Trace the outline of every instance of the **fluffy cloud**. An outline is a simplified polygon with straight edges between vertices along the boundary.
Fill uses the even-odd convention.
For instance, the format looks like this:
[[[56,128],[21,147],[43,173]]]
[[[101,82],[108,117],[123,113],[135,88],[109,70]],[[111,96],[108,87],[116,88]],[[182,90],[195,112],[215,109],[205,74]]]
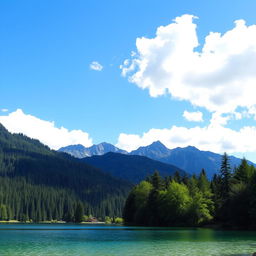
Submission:
[[[189,145],[195,146],[202,150],[209,150],[215,152],[221,153],[226,152],[230,153],[241,152],[256,152],[256,146],[254,138],[256,137],[256,127],[244,127],[237,131],[224,127],[220,125],[211,125],[202,128],[200,127],[189,128],[173,126],[169,129],[151,129],[145,133],[141,136],[133,134],[125,134],[123,133],[119,135],[117,146],[128,151],[134,150],[140,146],[146,146],[150,144],[155,141],[159,140],[163,143],[169,148],[181,147],[185,147]]]
[[[89,134],[80,130],[73,130],[69,131],[69,130],[63,127],[59,128],[55,126],[54,122],[45,121],[38,118],[34,116],[25,114],[21,109],[17,109],[16,111],[9,114],[5,116],[0,116],[0,121],[10,132],[15,133],[22,133],[28,136],[39,140],[53,149],[58,149],[61,147],[74,144],[81,144],[85,146],[91,146],[93,141],[89,138]]]
[[[5,108],[4,108],[0,110],[2,111],[0,112],[8,112],[9,110]]]
[[[199,111],[193,112],[184,111],[183,116],[186,120],[196,122],[202,122],[203,120],[203,113]]]
[[[95,61],[93,61],[90,65],[90,69],[97,71],[101,71],[103,68],[103,67],[99,62]]]
[[[200,51],[196,50],[199,45],[196,29],[197,27],[193,21],[195,17],[191,15],[184,15],[175,19],[174,22],[166,26],[162,26],[158,27],[154,38],[137,38],[136,42],[137,54],[127,60],[121,65],[122,75],[129,76],[129,81],[138,85],[140,88],[149,90],[150,95],[154,97],[168,93],[173,97],[180,100],[188,100],[194,105],[204,107],[210,111],[215,112],[227,113],[235,111],[237,107],[244,107],[250,109],[255,106],[256,84],[256,25],[247,26],[244,20],[235,21],[235,27],[223,34],[216,32],[211,32],[207,35]]]

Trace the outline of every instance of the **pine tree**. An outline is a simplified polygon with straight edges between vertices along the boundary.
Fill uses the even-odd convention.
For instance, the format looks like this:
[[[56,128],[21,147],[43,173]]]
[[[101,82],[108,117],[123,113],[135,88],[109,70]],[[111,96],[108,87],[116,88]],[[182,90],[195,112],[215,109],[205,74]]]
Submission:
[[[236,169],[234,174],[234,178],[236,182],[248,182],[253,174],[253,170],[252,166],[249,166],[246,159],[244,157],[241,161],[241,163],[237,169]]]
[[[199,176],[198,183],[199,190],[204,194],[206,194],[211,193],[210,188],[210,183],[207,178],[206,173],[204,169],[203,168]]]
[[[178,183],[181,183],[182,179],[180,175],[179,171],[175,171],[175,172],[173,176],[173,180]]]
[[[155,191],[156,189],[157,191],[161,190],[163,186],[163,182],[160,176],[158,171],[155,171],[153,175],[151,177],[151,182]]]
[[[220,167],[221,185],[221,190],[222,198],[224,201],[228,199],[230,190],[231,171],[229,160],[229,158],[227,154],[225,152],[223,156],[222,155],[221,169]]]
[[[7,213],[7,209],[6,205],[0,205],[0,220],[7,220],[8,218]]]
[[[74,221],[77,223],[81,223],[83,220],[83,214],[84,216],[83,208],[82,204],[79,202],[76,207],[74,218]]]

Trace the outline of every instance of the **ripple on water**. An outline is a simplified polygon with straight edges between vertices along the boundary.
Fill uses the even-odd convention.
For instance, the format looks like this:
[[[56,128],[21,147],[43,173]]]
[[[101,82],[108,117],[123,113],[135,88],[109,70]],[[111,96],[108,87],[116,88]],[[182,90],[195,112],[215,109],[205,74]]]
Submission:
[[[143,229],[139,228],[129,229],[112,226],[88,226],[52,225],[14,226],[8,225],[8,227],[0,226],[0,256],[24,256],[37,255],[62,256],[70,255],[81,256],[113,256],[117,255],[128,256],[199,256],[203,255],[212,256],[250,256],[256,249],[256,232],[215,231],[208,229],[166,229],[162,230],[152,229]]]

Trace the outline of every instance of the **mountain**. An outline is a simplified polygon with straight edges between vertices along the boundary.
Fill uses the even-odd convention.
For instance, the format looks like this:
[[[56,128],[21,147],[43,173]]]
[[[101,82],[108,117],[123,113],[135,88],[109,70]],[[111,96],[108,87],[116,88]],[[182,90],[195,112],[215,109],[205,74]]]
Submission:
[[[102,154],[109,152],[113,152],[122,153],[128,155],[134,155],[143,156],[165,163],[170,164],[179,168],[185,171],[190,174],[199,174],[203,167],[205,169],[209,178],[219,171],[221,162],[222,155],[208,151],[202,151],[192,146],[185,147],[183,148],[179,147],[172,149],[168,148],[158,140],[150,145],[142,147],[128,153],[119,149],[112,145],[107,143],[103,143],[98,145],[95,145],[87,149],[80,145],[69,146],[65,148],[60,149],[60,151],[64,151],[74,156],[81,158],[84,156],[104,155]],[[242,160],[233,156],[229,156],[230,162],[232,168],[239,165]],[[86,155],[84,152],[79,148],[86,149]],[[247,162],[253,165],[255,164],[249,161]],[[103,145],[102,147],[99,145]],[[102,150],[99,148],[103,148]]]
[[[50,149],[36,140],[27,137],[21,134],[10,134],[0,123],[0,208],[4,208],[10,219],[28,220],[32,219],[35,221],[57,219],[69,219],[73,216],[78,203],[82,204],[86,214],[92,214],[97,217],[112,216],[121,216],[124,202],[131,187],[130,183],[120,180],[65,153],[61,153]]]
[[[143,147],[140,147],[136,150],[130,152],[130,155],[136,155],[145,156],[156,160],[160,160],[170,155],[171,150],[169,149],[163,144],[159,141],[155,141],[157,142],[153,142],[151,145]]]
[[[104,171],[112,175],[112,176],[127,180],[133,183],[138,183],[154,173],[155,169],[159,172],[162,177],[173,175],[177,170],[182,176],[186,173],[179,168],[175,166],[157,161],[144,156],[134,155],[128,155],[117,153],[110,152],[106,154],[101,156],[96,156],[88,157],[81,160]]]
[[[129,153],[132,155],[137,155],[146,156],[159,161],[170,164],[174,165],[182,169],[191,174],[199,174],[203,167],[206,171],[208,177],[212,177],[216,173],[219,171],[221,162],[222,155],[208,151],[202,151],[192,146],[181,148],[180,147],[172,149],[169,149],[161,143],[162,142],[157,141],[146,147],[141,147]],[[239,165],[242,160],[233,156],[229,156],[230,162],[232,168]],[[253,164],[252,162],[248,161],[249,164]]]
[[[65,152],[75,157],[80,158],[89,157],[95,155],[103,155],[109,152],[113,152],[118,153],[127,154],[127,152],[116,147],[111,144],[104,142],[97,145],[94,145],[90,147],[84,147],[84,146],[80,144],[76,145],[72,145],[60,148],[58,151],[63,152]]]

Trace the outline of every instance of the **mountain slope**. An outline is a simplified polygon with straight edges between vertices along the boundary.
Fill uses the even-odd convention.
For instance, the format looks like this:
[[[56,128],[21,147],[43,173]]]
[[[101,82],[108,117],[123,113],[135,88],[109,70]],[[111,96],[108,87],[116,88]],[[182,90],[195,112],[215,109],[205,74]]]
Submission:
[[[177,171],[182,175],[186,173],[179,168],[175,166],[157,161],[151,159],[147,157],[135,155],[127,155],[116,153],[111,152],[101,156],[96,156],[88,157],[81,160],[85,162],[99,168],[104,171],[116,177],[124,179],[134,183],[138,183],[147,177],[147,176],[152,175],[155,170],[159,171],[159,172],[162,177],[169,176],[173,174]]]
[[[58,151],[63,152],[69,153],[71,155],[78,158],[82,158],[91,156],[96,155],[103,155],[109,152],[113,152],[118,153],[127,154],[127,152],[116,147],[111,144],[104,142],[97,145],[93,145],[93,146],[87,148],[82,145],[78,144],[79,145],[72,145],[60,148]]]
[[[60,153],[49,149],[38,141],[29,138],[20,134],[10,134],[0,123],[0,203],[5,202],[8,211],[12,212],[16,219],[26,215],[31,218],[30,210],[38,211],[37,218],[39,221],[43,215],[48,216],[56,216],[61,220],[67,212],[74,212],[74,207],[77,202],[81,201],[86,209],[91,213],[97,216],[105,216],[106,214],[120,216],[125,198],[131,186],[129,183],[119,180],[64,153]],[[19,188],[18,193],[14,199],[11,196],[17,189]],[[44,202],[47,204],[42,206],[39,202]],[[4,187],[9,189],[2,190]],[[35,205],[38,200],[38,206]]]
[[[130,152],[130,155],[139,155],[144,156],[157,160],[162,159],[169,156],[171,152],[171,150],[169,149],[163,144],[159,141],[154,142],[148,146],[140,147],[136,150]]]
[[[201,151],[195,147],[190,146],[183,148],[178,147],[174,149],[169,149],[160,142],[155,142],[150,145],[145,147],[141,147],[133,151],[129,154],[135,155],[139,155],[146,156],[159,161],[170,164],[174,165],[182,169],[191,174],[199,174],[203,167],[206,170],[208,177],[212,177],[216,173],[219,171],[221,162],[222,155],[208,151]],[[231,167],[238,166],[242,160],[233,156],[229,156]],[[254,164],[249,161],[248,160],[249,164]]]

